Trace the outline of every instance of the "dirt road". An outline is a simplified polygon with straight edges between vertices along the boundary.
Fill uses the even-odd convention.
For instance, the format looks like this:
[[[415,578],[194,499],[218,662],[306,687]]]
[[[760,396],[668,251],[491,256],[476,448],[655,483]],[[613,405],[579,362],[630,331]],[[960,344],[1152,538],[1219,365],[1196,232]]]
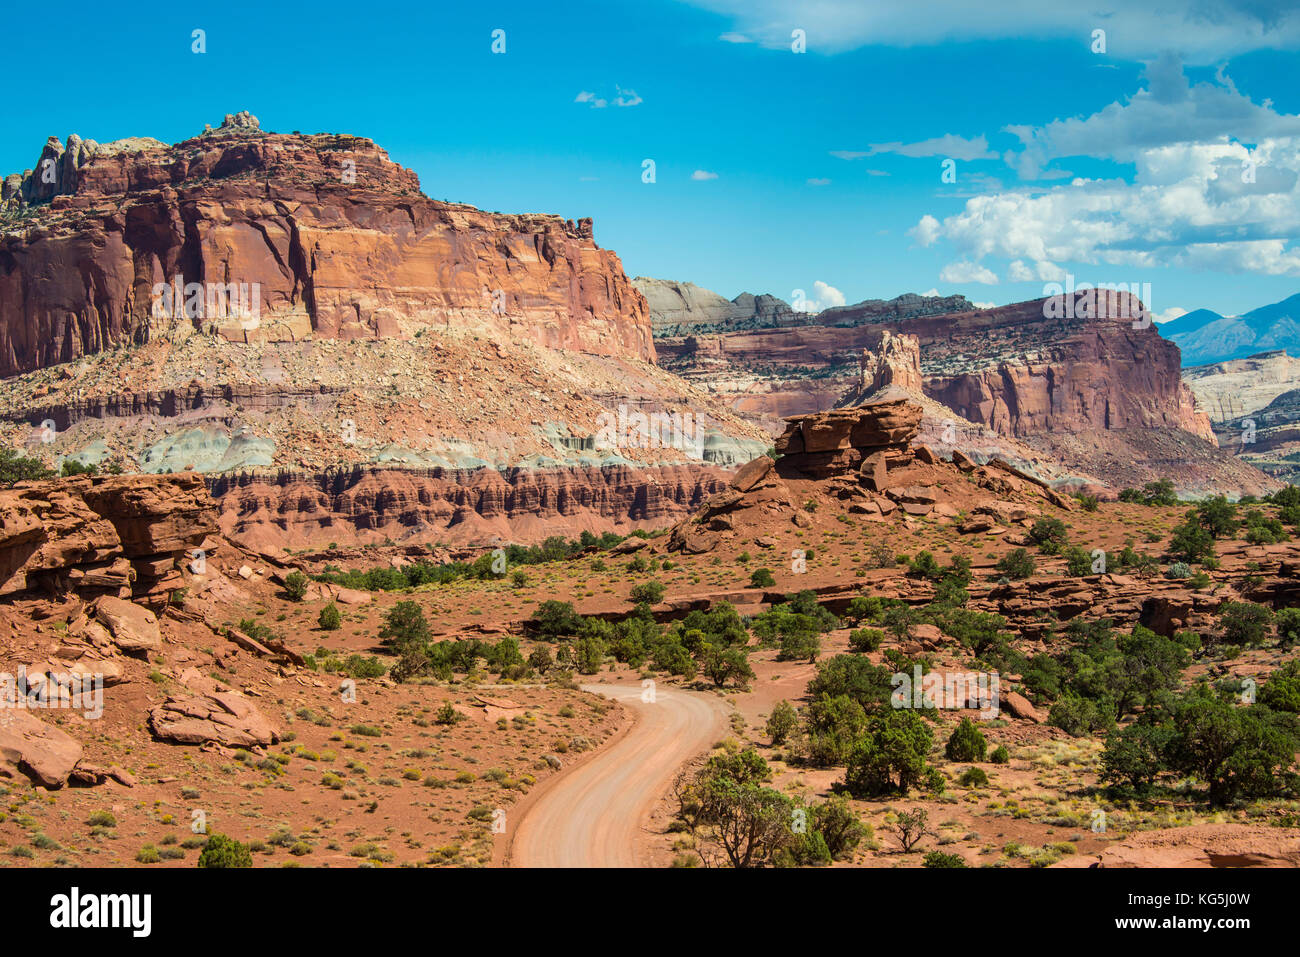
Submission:
[[[668,789],[679,766],[716,742],[725,730],[727,709],[721,700],[711,695],[659,687],[653,703],[643,702],[640,686],[589,684],[582,689],[611,697],[637,714],[634,726],[604,751],[562,776],[525,811],[515,831],[508,860],[510,867],[634,867],[647,865],[645,824],[657,799]]]

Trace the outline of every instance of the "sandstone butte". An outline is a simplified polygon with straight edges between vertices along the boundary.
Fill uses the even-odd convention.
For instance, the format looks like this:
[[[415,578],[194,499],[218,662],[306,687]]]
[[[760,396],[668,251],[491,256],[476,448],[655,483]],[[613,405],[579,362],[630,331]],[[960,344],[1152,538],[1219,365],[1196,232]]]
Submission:
[[[163,336],[188,335],[196,326],[235,341],[293,341],[309,335],[319,338],[411,337],[422,329],[472,329],[485,335],[596,354],[656,358],[647,307],[614,253],[596,246],[590,218],[572,222],[553,215],[504,215],[424,197],[416,174],[397,165],[372,140],[348,135],[275,134],[259,130],[256,118],[243,114],[171,147],[152,139],[129,139],[103,145],[72,135],[66,144],[50,137],[32,170],[4,178],[0,199],[0,377]],[[178,279],[183,283],[259,284],[261,314],[256,320],[224,314],[189,319],[155,315],[155,287]]]

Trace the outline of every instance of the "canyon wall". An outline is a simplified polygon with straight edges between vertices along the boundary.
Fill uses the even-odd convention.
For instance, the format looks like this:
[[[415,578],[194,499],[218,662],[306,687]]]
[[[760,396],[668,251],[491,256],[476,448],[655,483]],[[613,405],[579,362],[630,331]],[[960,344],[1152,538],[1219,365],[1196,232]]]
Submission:
[[[414,539],[453,544],[539,541],[553,534],[574,537],[583,530],[598,532],[660,527],[686,515],[710,495],[724,488],[730,473],[705,465],[645,467],[611,466],[589,468],[480,470],[347,468],[318,471],[231,472],[207,477],[210,490],[221,506],[221,529],[227,536],[251,548]]]
[[[425,330],[454,330],[597,354],[655,359],[646,301],[629,281],[616,254],[595,246],[591,220],[567,221],[551,215],[504,215],[426,198],[414,173],[395,164],[371,140],[345,135],[279,135],[260,131],[256,119],[242,115],[173,147],[145,138],[100,145],[77,137],[48,141],[33,171],[5,178],[0,196],[0,376],[8,376],[121,346],[208,331],[234,341],[296,341],[308,336],[336,338],[411,337]],[[204,285],[201,308],[163,302],[157,288],[176,279]],[[247,285],[258,292],[257,309],[235,309],[226,284]]]

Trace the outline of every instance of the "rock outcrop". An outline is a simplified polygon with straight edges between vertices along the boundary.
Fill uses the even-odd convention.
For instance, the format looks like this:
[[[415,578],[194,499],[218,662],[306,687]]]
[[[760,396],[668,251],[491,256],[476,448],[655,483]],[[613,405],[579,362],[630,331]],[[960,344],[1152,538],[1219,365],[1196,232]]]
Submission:
[[[692,516],[673,527],[667,548],[695,555],[751,542],[772,548],[774,533],[812,528],[822,518],[824,502],[831,514],[849,513],[870,521],[908,521],[925,516],[954,521],[962,511],[976,512],[983,507],[1012,513],[1021,508],[1025,517],[1039,512],[1031,503],[1046,503],[1067,511],[1074,504],[1039,480],[999,460],[980,466],[961,455],[946,463],[925,446],[914,444],[923,410],[906,391],[892,386],[859,406],[788,418],[785,432],[776,440],[777,461],[762,456],[739,469],[727,488],[709,497]]]
[[[12,489],[0,490],[0,596],[10,596],[34,589],[57,595],[69,590],[84,597],[111,596],[114,600],[135,598],[148,603],[162,603],[181,582],[180,564],[218,530],[218,511],[200,476],[191,473],[171,476],[103,476],[21,483]],[[114,604],[108,603],[103,609],[112,628]]]
[[[368,139],[345,135],[280,135],[261,131],[253,117],[231,118],[220,128],[171,146],[142,138],[101,145],[72,135],[66,145],[51,137],[31,172],[6,178],[0,200],[0,377],[127,345],[209,331],[236,342],[330,338],[411,337],[424,330],[453,329],[600,354],[655,359],[646,302],[628,280],[616,255],[595,245],[591,220],[566,221],[550,215],[502,215],[424,197],[415,174],[391,162],[385,152]]]
[[[725,487],[729,476],[720,469],[696,465],[633,468],[626,466],[556,469],[412,469],[354,468],[320,472],[294,471],[234,473],[210,478],[211,487],[222,506],[221,524],[224,534],[249,547],[298,546],[315,542],[377,542],[418,538],[465,544],[498,541],[538,541],[554,533],[572,537],[585,530],[596,532],[660,527],[689,512],[710,495]]]

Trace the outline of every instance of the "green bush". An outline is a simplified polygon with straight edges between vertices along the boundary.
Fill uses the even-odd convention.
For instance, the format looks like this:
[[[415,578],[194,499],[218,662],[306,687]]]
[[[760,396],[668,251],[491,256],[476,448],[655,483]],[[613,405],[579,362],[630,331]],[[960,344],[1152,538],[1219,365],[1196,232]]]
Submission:
[[[1068,543],[1068,536],[1065,524],[1057,517],[1042,516],[1035,521],[1029,533],[1029,537],[1039,548],[1043,554],[1054,555],[1061,553]]]
[[[1036,562],[1024,548],[1017,548],[1001,558],[995,565],[996,570],[1009,579],[1018,580],[1030,578],[1036,572]]]
[[[983,769],[976,767],[971,767],[964,770],[959,779],[959,784],[968,788],[984,787],[988,785],[988,778],[987,774]]]
[[[998,745],[989,756],[990,763],[1004,765],[1009,763],[1010,757],[1008,749],[1003,745]]]
[[[1262,644],[1267,637],[1274,620],[1273,612],[1265,606],[1248,601],[1228,601],[1219,608],[1219,623],[1223,630],[1223,639],[1225,643],[1235,645],[1257,646]]]
[[[945,747],[945,756],[951,761],[970,762],[982,761],[985,756],[987,744],[983,734],[969,717],[964,716],[949,738]]]
[[[286,576],[284,584],[285,592],[292,601],[300,601],[305,597],[310,581],[301,571],[295,570]]]
[[[213,833],[208,839],[198,859],[198,866],[202,868],[252,868],[252,858],[249,849],[238,841],[219,833]]]
[[[338,630],[341,626],[341,615],[336,604],[331,602],[321,609],[318,618],[319,627],[323,630],[329,631]]]
[[[926,853],[923,859],[923,868],[964,868],[969,867],[962,856],[957,854],[942,852],[935,849]]]
[[[766,568],[760,568],[752,572],[750,578],[751,586],[756,588],[771,587],[775,585],[775,579],[770,569]]]
[[[856,652],[873,652],[879,649],[885,638],[885,633],[879,629],[867,628],[859,628],[851,631],[849,635],[849,646]]]
[[[645,603],[651,605],[657,604],[663,599],[666,589],[663,583],[656,580],[650,580],[632,587],[629,597],[634,604]]]
[[[798,720],[795,710],[789,701],[782,700],[774,706],[766,725],[766,732],[773,745],[784,745],[797,726]]]

